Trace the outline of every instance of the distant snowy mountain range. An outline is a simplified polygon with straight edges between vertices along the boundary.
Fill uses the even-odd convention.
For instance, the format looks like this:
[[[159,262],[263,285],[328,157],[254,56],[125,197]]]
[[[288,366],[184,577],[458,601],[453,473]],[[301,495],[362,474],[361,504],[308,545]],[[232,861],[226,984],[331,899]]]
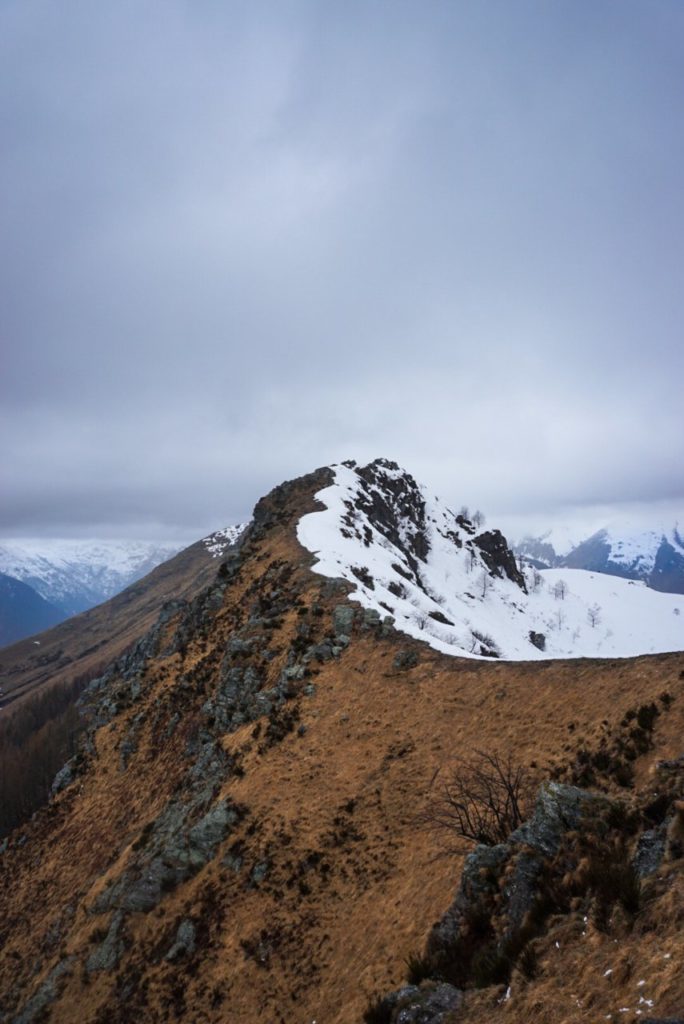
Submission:
[[[87,541],[40,539],[4,541],[0,546],[0,572],[20,581],[29,586],[45,600],[62,611],[65,617],[78,613],[105,601],[145,575],[158,565],[180,550],[181,545],[152,543],[139,541]]]
[[[514,551],[539,568],[565,568],[582,569],[642,581],[655,590],[672,593],[684,594],[684,538],[677,525],[661,525],[648,529],[637,529],[626,524],[612,524],[583,538],[571,537],[567,531],[551,530],[537,537],[528,536],[514,546]]]
[[[447,654],[470,657],[499,657],[515,660],[573,657],[622,657],[684,649],[684,599],[675,594],[657,593],[643,583],[571,567],[539,569],[519,565],[499,530],[483,530],[462,514],[456,515],[394,463],[380,459],[362,468],[351,462],[331,467],[335,482],[315,495],[324,508],[304,516],[298,524],[298,541],[315,555],[314,571],[328,577],[343,577],[354,587],[351,597],[382,617],[391,616],[396,628]]]
[[[182,549],[183,545],[137,541],[85,541],[41,539],[3,541],[0,547],[0,647],[46,629],[73,615],[87,610],[108,600],[142,578]],[[245,529],[245,524],[227,527],[204,538],[202,542],[211,556],[220,559]]]

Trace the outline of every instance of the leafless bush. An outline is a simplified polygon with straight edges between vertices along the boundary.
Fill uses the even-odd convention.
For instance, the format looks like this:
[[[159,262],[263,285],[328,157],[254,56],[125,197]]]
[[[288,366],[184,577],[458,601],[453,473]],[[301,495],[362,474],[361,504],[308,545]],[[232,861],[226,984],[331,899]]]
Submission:
[[[475,750],[470,757],[457,759],[435,777],[436,790],[420,820],[422,826],[440,835],[451,849],[462,849],[469,844],[495,845],[504,841],[527,817],[532,803],[534,783],[527,769],[514,765],[511,755],[504,757],[498,754]]]

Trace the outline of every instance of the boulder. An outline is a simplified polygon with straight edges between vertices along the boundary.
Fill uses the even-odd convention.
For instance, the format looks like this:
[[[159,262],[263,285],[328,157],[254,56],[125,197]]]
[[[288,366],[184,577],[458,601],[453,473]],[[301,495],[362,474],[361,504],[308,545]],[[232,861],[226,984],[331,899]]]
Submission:
[[[181,922],[178,928],[175,940],[165,957],[166,961],[172,961],[191,954],[195,951],[196,945],[196,931],[194,923],[189,919],[185,918]]]
[[[355,609],[351,605],[342,604],[336,606],[333,611],[333,629],[337,637],[344,636],[348,638],[352,631],[355,613]]]

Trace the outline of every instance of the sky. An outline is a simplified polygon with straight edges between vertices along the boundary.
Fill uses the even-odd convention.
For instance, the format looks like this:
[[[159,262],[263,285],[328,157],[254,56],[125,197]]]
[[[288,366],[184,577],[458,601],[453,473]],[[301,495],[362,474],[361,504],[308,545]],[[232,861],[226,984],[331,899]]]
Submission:
[[[682,400],[684,284],[684,5],[678,0],[382,0],[245,2],[130,0],[98,5],[88,0],[3,0],[0,9],[0,334],[2,349],[0,424],[0,535],[193,538],[248,516],[256,500],[278,482],[343,459],[393,458],[454,505],[479,506],[492,520],[520,524],[636,508],[645,517],[684,511],[684,404]]]

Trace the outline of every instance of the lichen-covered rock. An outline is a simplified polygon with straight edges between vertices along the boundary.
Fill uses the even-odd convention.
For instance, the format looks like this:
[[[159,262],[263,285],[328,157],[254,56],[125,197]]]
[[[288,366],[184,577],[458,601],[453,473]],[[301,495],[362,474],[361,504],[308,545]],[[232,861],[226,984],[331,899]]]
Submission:
[[[418,663],[419,659],[417,653],[412,650],[403,650],[398,651],[393,660],[393,668],[397,670],[404,670],[415,667]]]
[[[337,637],[344,636],[348,638],[352,631],[355,613],[355,609],[349,605],[337,605],[333,611],[333,628]]]
[[[330,661],[333,657],[333,645],[327,641],[324,641],[309,647],[303,657],[304,662],[315,660],[321,662]]]
[[[640,878],[644,878],[656,872],[664,860],[666,841],[667,822],[663,822],[660,826],[646,831],[639,838],[633,862],[634,869]]]
[[[554,855],[558,852],[563,836],[569,831],[576,828],[583,819],[591,818],[600,822],[606,815],[613,803],[608,797],[575,787],[549,781],[541,787],[532,817],[511,834],[508,843],[529,846],[548,856]]]
[[[196,825],[191,828],[188,834],[188,846],[189,862],[192,867],[202,867],[212,858],[217,847],[226,837],[241,816],[238,810],[226,800],[221,800],[214,807],[210,809]]]
[[[365,608],[363,612],[362,629],[372,629],[379,628],[381,624],[381,618],[380,614],[376,609],[370,608]]]
[[[403,1005],[400,1001],[394,1015],[393,1024],[444,1024],[454,1012],[460,1008],[463,1002],[463,993],[449,983],[437,984],[434,988],[426,987],[419,989],[417,993],[408,996],[408,1005]]]
[[[458,892],[452,905],[432,930],[428,938],[426,952],[436,973],[451,972],[447,975],[460,984],[467,984],[479,955],[484,954],[492,965],[500,964],[502,975],[510,969],[511,950],[520,948],[527,941],[530,918],[539,907],[540,882],[552,859],[558,854],[568,835],[590,824],[592,833],[599,834],[608,829],[607,822],[615,805],[608,797],[558,783],[546,783],[541,787],[532,816],[509,836],[506,842],[493,846],[479,845],[465,860]]]
[[[52,1002],[57,998],[59,991],[59,981],[71,971],[74,957],[67,957],[59,962],[50,972],[44,981],[25,1005],[18,1015],[13,1019],[12,1024],[33,1024],[33,1022],[42,1018]]]
[[[51,788],[51,795],[56,795],[72,783],[75,777],[75,773],[74,769],[75,759],[71,758],[57,773],[53,781]]]
[[[119,910],[113,915],[107,935],[99,946],[87,959],[86,968],[89,973],[112,970],[117,966],[123,950],[123,941],[121,935],[121,931],[123,920],[123,913]]]
[[[391,1024],[445,1024],[463,1004],[463,993],[449,983],[428,983],[421,986],[408,985],[385,996],[381,1001],[378,1008],[380,1014]]]
[[[127,867],[95,900],[92,907],[93,913],[102,913],[112,909],[146,913],[158,905],[166,891],[173,889],[203,867],[216,855],[218,848],[244,814],[244,809],[223,799],[211,808],[192,826],[187,826],[196,810],[203,790],[199,790],[191,803],[173,802],[167,805],[159,816],[148,828],[144,841]]]
[[[191,954],[195,951],[196,943],[196,929],[194,923],[187,918],[182,920],[178,928],[175,940],[165,957],[166,961],[172,961]]]
[[[457,943],[467,921],[472,919],[487,909],[498,890],[497,881],[512,852],[506,843],[494,846],[479,845],[466,858],[463,866],[460,885],[454,903],[433,927],[428,938],[427,947],[427,954],[439,962]]]

